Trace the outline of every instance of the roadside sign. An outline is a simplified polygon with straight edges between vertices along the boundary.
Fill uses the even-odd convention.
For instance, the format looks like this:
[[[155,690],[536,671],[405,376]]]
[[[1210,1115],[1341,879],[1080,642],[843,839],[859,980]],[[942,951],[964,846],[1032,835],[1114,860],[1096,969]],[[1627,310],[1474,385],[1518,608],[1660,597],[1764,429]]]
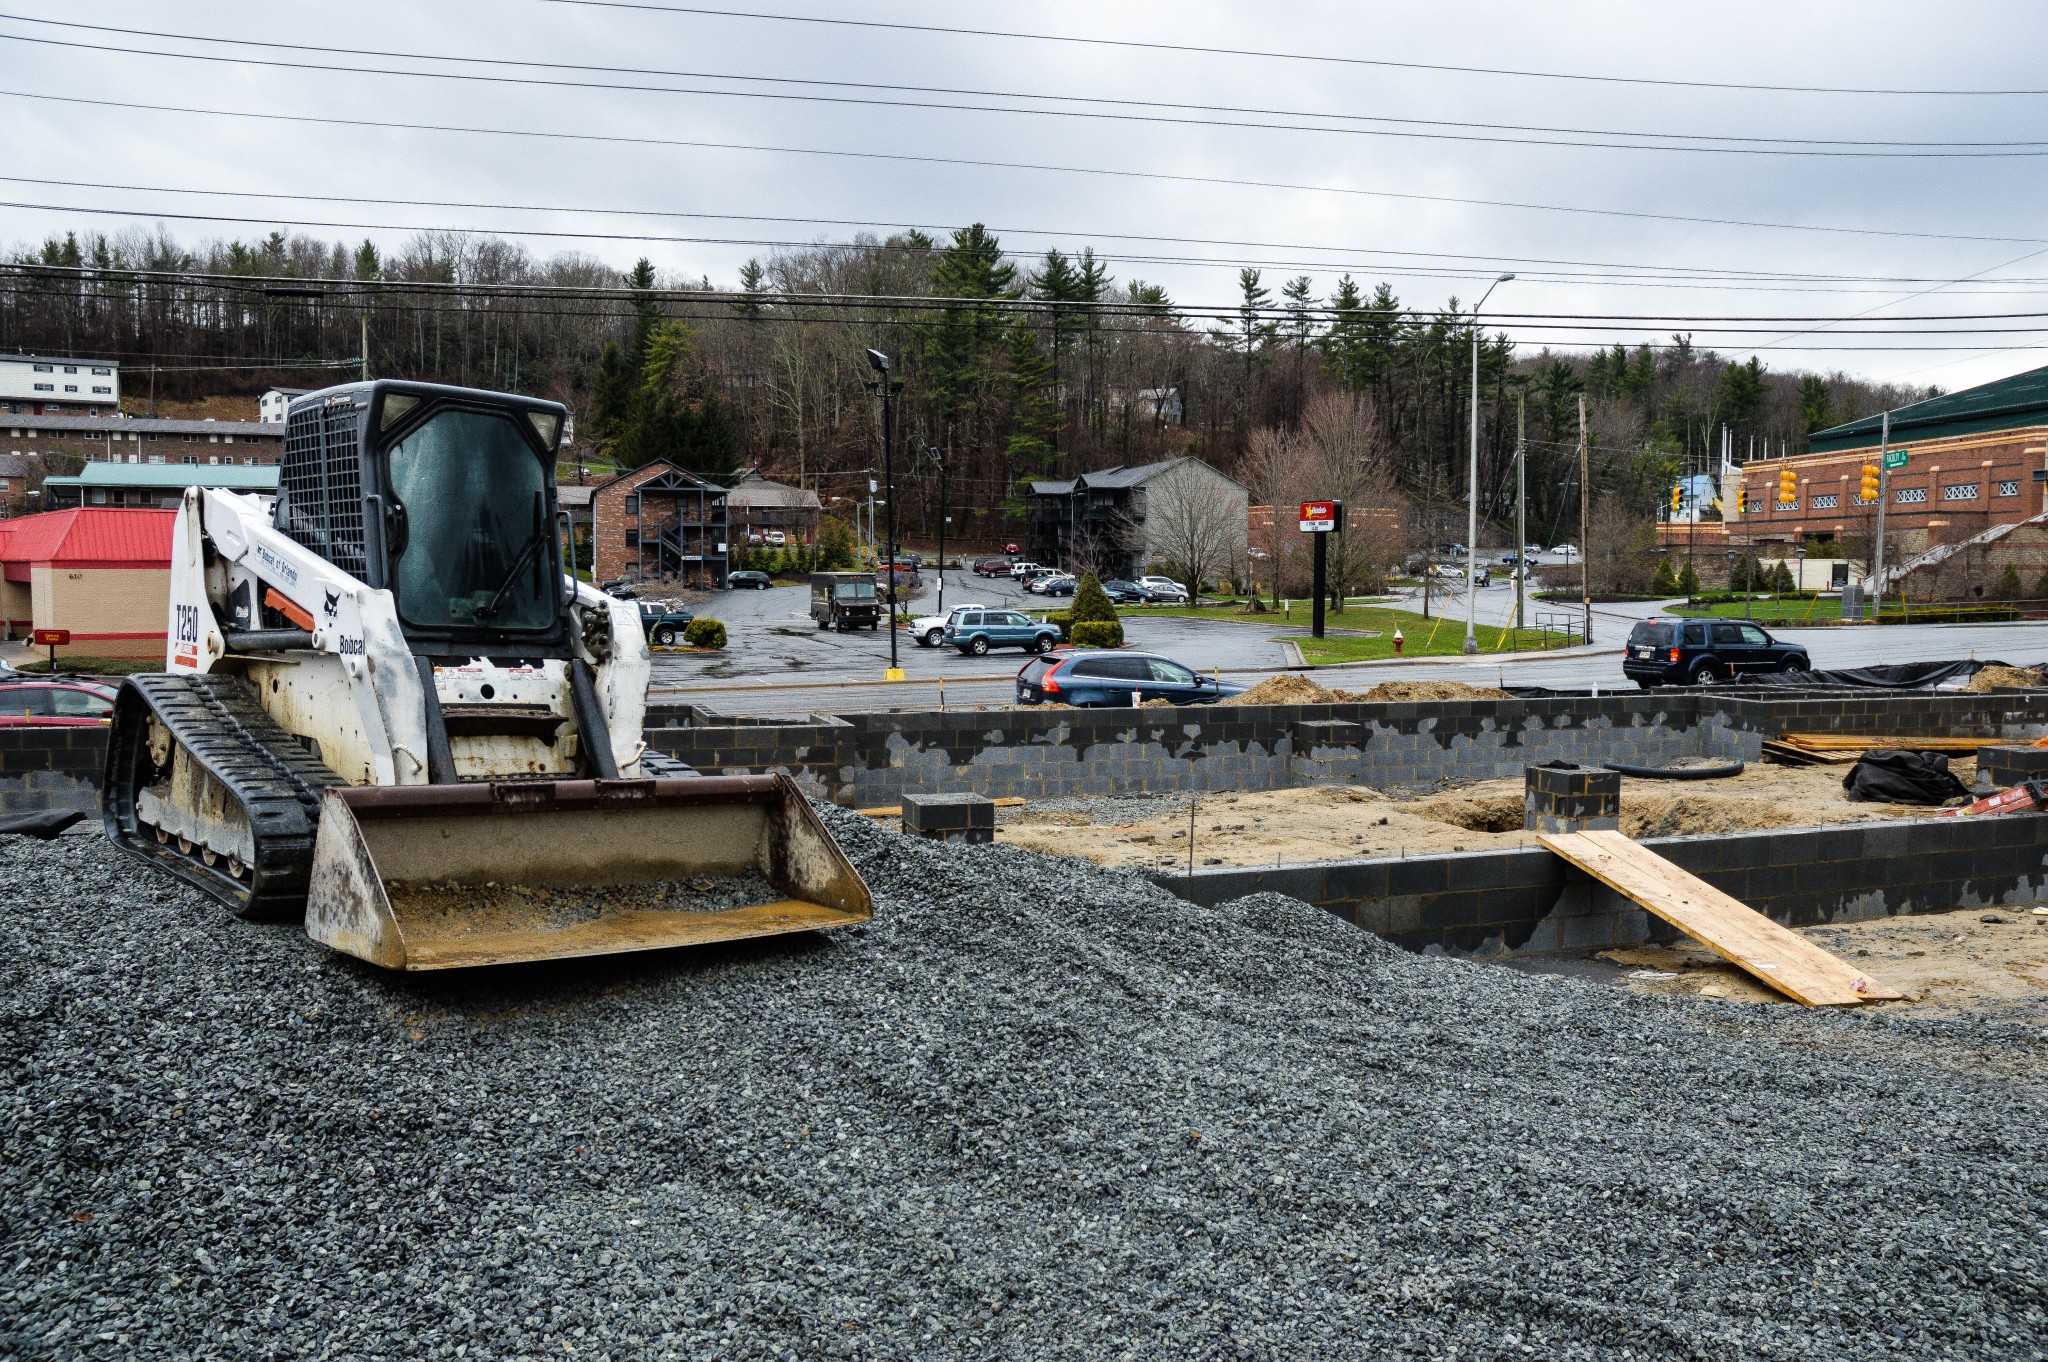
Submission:
[[[1892,449],[1885,452],[1883,459],[1883,467],[1887,470],[1895,470],[1907,466],[1910,451],[1906,449]]]
[[[71,633],[68,629],[54,628],[52,629],[37,629],[32,632],[31,641],[35,646],[67,646],[71,640]]]
[[[1300,531],[1314,533],[1325,533],[1342,530],[1342,503],[1334,500],[1320,500],[1300,502],[1299,519]]]

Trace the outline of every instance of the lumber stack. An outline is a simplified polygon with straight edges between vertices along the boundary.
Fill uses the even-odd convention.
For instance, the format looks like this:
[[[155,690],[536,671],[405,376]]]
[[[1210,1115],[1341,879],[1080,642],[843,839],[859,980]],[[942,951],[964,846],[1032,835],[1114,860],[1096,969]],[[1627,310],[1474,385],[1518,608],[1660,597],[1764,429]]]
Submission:
[[[1775,740],[1764,740],[1761,753],[1766,760],[1789,765],[1850,764],[1871,750],[1914,750],[1973,756],[1983,747],[2005,741],[1995,736],[1913,735],[1878,735],[1835,733],[1812,733],[1785,731]]]

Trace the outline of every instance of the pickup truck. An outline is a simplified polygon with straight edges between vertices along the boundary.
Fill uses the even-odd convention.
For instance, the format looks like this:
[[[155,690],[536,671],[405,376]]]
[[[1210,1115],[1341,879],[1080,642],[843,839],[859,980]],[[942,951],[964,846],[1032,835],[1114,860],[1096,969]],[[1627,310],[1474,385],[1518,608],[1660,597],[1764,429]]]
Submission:
[[[638,604],[643,630],[651,643],[663,646],[673,645],[681,639],[684,629],[694,618],[693,612],[680,606],[665,602],[642,600]]]

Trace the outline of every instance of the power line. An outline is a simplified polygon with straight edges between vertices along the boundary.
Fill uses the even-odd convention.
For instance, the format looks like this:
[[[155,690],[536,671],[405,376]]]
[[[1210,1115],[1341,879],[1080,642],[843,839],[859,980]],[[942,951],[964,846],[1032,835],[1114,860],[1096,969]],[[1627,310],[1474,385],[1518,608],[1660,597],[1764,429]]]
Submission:
[[[1919,160],[2048,158],[2048,145],[2028,150],[1851,150],[1809,147],[1672,145],[1497,136],[1471,132],[1425,132],[1401,129],[1349,127],[1117,112],[840,95],[790,93],[488,75],[191,53],[2,34],[0,40],[68,49],[198,62],[358,75],[365,74],[414,79],[692,96],[696,97],[1020,115],[1047,118],[1333,134],[1433,141],[1743,156]],[[419,54],[418,60],[434,60],[429,54]]]
[[[739,306],[915,310],[960,309],[1138,316],[1164,320],[1184,314],[1237,320],[1247,311],[1236,303],[1163,305],[1126,300],[1060,301],[1032,298],[964,298],[941,295],[751,292],[730,289],[652,288],[606,285],[336,278],[273,274],[222,274],[193,269],[167,270],[133,266],[71,266],[19,261],[0,263],[0,270],[30,276],[70,276],[86,283],[112,279],[160,280],[197,286],[260,292],[266,285],[333,289],[337,298],[352,293],[428,292],[562,297],[630,303],[683,301]],[[1660,327],[1734,323],[1784,324],[1852,321],[1856,318],[1792,314],[1719,314],[1520,312],[1489,312],[1487,321],[1654,322]],[[2013,321],[2048,318],[2048,311],[1926,314],[1890,319],[1901,322],[1970,321]],[[1381,315],[1431,322],[1467,322],[1465,314],[1422,308],[1398,308]],[[1282,304],[1250,311],[1258,318],[1284,320],[1296,315]],[[1311,316],[1328,319],[1351,314],[1325,304],[1303,310]]]
[[[548,3],[714,17],[1034,41],[1143,50],[1532,79],[1702,89],[1809,94],[1970,97],[2048,95],[2048,89],[2000,89],[1886,88],[1771,84],[1744,82],[1691,80],[1434,63],[1150,41],[748,11],[638,2],[634,0],[543,0]]]
[[[290,201],[642,218],[669,218],[700,221],[760,222],[843,227],[950,231],[953,224],[899,220],[861,219],[762,214],[406,198],[182,187],[11,175],[0,175],[0,182],[145,193]],[[1269,250],[1316,250],[1404,257],[1669,273],[1675,277],[1784,279],[1805,282],[1938,283],[1959,282],[1942,277],[1862,275],[1744,269],[1739,267],[1655,264],[1493,254],[1406,250],[1400,248],[1189,237],[1086,229],[988,225],[990,233],[1082,239],[1089,238]],[[1208,257],[1150,257],[1146,261],[1181,264],[1242,264]],[[853,249],[865,249],[862,243],[822,243]],[[877,249],[905,249],[882,243]],[[664,238],[692,242],[699,238]]]
[[[1121,97],[782,76],[472,56],[347,47],[176,32],[56,20],[0,12],[0,20],[98,32],[238,47],[500,67],[516,67],[601,74],[713,80],[987,98],[1017,99],[1303,119],[1318,119],[1496,131],[1737,143],[1906,148],[2042,147],[2048,139],[1962,140],[1864,139],[1746,135],[1516,124],[1175,101]],[[191,56],[150,50],[148,54]],[[434,72],[407,72],[432,77]]]
[[[214,109],[0,89],[0,97],[159,113],[386,130],[587,142],[610,144],[958,166],[1003,170],[1150,180],[1175,183],[1325,194],[1693,224],[1907,239],[2016,244],[2048,244],[2048,238],[1916,231],[1826,224],[1804,224],[1478,198],[1113,168],[994,160],[913,153],[803,147],[531,129],[515,129],[298,115],[264,111]]]

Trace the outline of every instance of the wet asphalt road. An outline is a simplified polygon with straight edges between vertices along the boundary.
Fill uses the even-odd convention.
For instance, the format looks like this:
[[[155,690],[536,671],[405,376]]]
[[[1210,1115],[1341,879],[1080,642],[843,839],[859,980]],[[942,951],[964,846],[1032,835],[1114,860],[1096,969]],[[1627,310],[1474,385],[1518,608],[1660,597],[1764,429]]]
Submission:
[[[792,713],[1001,705],[1013,702],[1014,677],[1026,658],[1015,650],[973,658],[917,646],[905,632],[898,635],[898,657],[908,681],[884,683],[890,643],[885,633],[819,631],[809,618],[807,590],[782,586],[768,591],[725,592],[692,603],[694,609],[726,621],[730,643],[723,655],[656,654],[651,695],[733,713]],[[1654,603],[1595,607],[1594,646],[1525,660],[1443,658],[1320,669],[1316,678],[1330,685],[1361,689],[1385,680],[1441,680],[1572,689],[1622,687],[1618,648],[1633,620],[1656,612]],[[1892,626],[1881,629],[1818,629],[1774,631],[1806,646],[1818,667],[1829,668],[1905,661],[1976,657],[2023,664],[2048,660],[2048,623],[2014,625]],[[1144,617],[1126,613],[1126,633],[1132,644],[1248,684],[1290,664],[1280,639],[1306,630],[1305,622],[1265,624]],[[1037,615],[1069,604],[1029,595],[1006,579],[984,579],[957,570],[947,574],[946,601],[1015,607]],[[1481,622],[1499,622],[1512,614],[1512,589],[1503,583],[1482,590],[1477,605]],[[927,572],[925,591],[912,606],[918,614],[937,613],[936,579]],[[1462,597],[1435,605],[1455,625],[1463,616]]]

